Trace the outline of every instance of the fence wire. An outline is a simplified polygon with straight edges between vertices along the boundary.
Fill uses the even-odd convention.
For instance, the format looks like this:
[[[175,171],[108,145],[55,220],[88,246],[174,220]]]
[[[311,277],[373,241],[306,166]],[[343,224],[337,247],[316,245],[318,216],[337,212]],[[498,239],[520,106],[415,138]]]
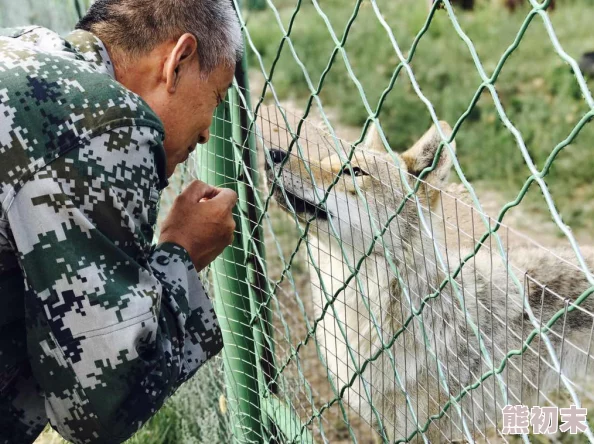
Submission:
[[[255,441],[316,442],[498,441],[533,440],[532,429],[515,437],[502,431],[505,405],[579,407],[591,405],[593,312],[590,296],[594,288],[591,251],[580,246],[557,210],[545,179],[559,153],[571,144],[594,114],[594,101],[583,74],[556,37],[547,9],[549,2],[530,1],[531,7],[511,44],[488,76],[472,41],[460,25],[455,7],[448,1],[433,3],[410,48],[403,50],[382,13],[383,2],[358,0],[343,30],[335,30],[320,1],[297,1],[287,22],[274,1],[265,2],[283,36],[268,69],[252,37],[249,13],[239,12],[252,67],[264,79],[261,91],[241,89],[237,83],[226,112],[214,125],[230,125],[226,131],[213,131],[214,137],[233,144],[232,171],[223,172],[230,186],[240,182],[259,191],[243,203],[242,218],[251,207],[254,225],[237,224],[246,256],[243,264],[226,263],[227,278],[236,276],[232,268],[256,261],[260,275],[249,278],[251,304],[244,304],[241,326],[269,333],[254,337],[253,359],[259,369],[258,396],[238,400],[261,409]],[[559,57],[569,64],[588,109],[570,133],[552,149],[541,170],[535,165],[523,136],[508,117],[495,85],[503,68],[536,18],[540,19]],[[486,212],[457,158],[454,140],[485,91],[491,96],[501,122],[513,136],[530,174],[515,199],[494,212]],[[447,14],[453,28],[465,44],[481,80],[467,108],[451,128],[439,122],[439,116],[416,80],[412,61],[436,14]],[[362,7],[371,8],[399,62],[377,103],[370,103],[345,48]],[[391,149],[382,127],[382,108],[396,81],[405,74],[419,100],[425,105],[434,126],[413,148],[401,154]],[[343,64],[368,115],[358,137],[351,144],[340,139],[320,96],[328,75],[337,64]],[[533,183],[539,187],[555,223],[566,238],[571,249],[543,247],[505,224],[506,214],[521,203]],[[303,8],[315,8],[334,46],[319,80],[315,84],[293,43],[292,30]],[[304,106],[290,109],[274,88],[281,54],[291,54],[309,89]],[[190,180],[206,165],[207,154],[198,154],[184,170]],[[245,159],[249,136],[258,147],[257,163]],[[230,412],[245,429],[252,418],[230,405]],[[584,422],[583,438],[594,441],[589,422]],[[446,182],[450,166],[460,184]],[[235,431],[235,437],[241,441],[247,436]],[[227,376],[243,372],[236,366]],[[264,236],[254,236],[260,227]],[[265,360],[262,349],[271,352]]]
[[[547,9],[551,1],[526,0],[525,17],[512,42],[493,67],[486,68],[450,0],[432,1],[410,47],[402,47],[383,11],[394,3],[377,0],[352,0],[352,13],[339,30],[322,0],[258,0],[252,5],[275,19],[266,23],[281,34],[275,54],[262,54],[254,37],[253,13],[234,1],[244,34],[253,80],[262,79],[262,88],[249,87],[238,76],[227,101],[214,118],[210,146],[201,148],[176,173],[162,199],[161,218],[175,197],[191,181],[199,177],[239,191],[236,242],[204,275],[224,330],[226,355],[208,364],[169,404],[183,413],[181,439],[185,442],[225,442],[233,436],[238,442],[417,442],[569,440],[567,432],[556,431],[561,422],[557,415],[550,421],[556,432],[539,438],[532,429],[514,436],[503,432],[505,405],[592,407],[594,314],[593,251],[579,243],[559,213],[546,179],[559,155],[571,145],[594,116],[594,99],[582,72],[557,37]],[[531,27],[543,26],[558,57],[568,64],[586,108],[569,133],[555,144],[539,170],[525,137],[509,116],[495,86],[501,73]],[[530,174],[513,200],[499,207],[486,209],[456,156],[455,143],[483,95],[489,94],[500,120],[513,139]],[[449,126],[440,124],[440,115],[419,84],[414,61],[438,14],[446,16],[473,61],[479,80],[465,111]],[[349,41],[364,9],[372,11],[372,26],[383,29],[397,63],[377,100],[370,100],[349,53]],[[409,152],[393,151],[384,132],[386,103],[401,77],[407,78],[418,102],[423,104],[434,126]],[[523,202],[536,184],[552,218],[570,248],[540,244],[507,225],[508,213]],[[349,143],[339,136],[336,114],[321,99],[333,71],[344,70],[367,117]],[[294,41],[295,24],[306,10],[314,11],[332,44],[324,69],[314,77]],[[307,93],[300,106],[290,106],[275,86],[285,57],[291,58],[305,82]],[[579,439],[594,441],[589,419]],[[75,1],[71,8],[90,3]],[[451,167],[455,178],[446,180]]]

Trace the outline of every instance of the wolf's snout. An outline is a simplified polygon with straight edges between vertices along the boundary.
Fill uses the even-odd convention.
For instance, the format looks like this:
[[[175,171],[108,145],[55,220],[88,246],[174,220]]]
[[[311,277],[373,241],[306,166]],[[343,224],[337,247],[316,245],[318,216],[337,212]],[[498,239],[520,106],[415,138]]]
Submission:
[[[285,151],[278,149],[271,149],[269,152],[271,158],[273,163],[275,164],[279,164],[280,163],[287,157],[288,153]]]

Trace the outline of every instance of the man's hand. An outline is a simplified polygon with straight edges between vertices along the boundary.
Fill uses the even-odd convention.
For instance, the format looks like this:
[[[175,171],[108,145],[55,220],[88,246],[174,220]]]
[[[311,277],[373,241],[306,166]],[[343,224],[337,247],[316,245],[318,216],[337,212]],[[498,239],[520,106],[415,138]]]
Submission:
[[[175,200],[169,214],[164,222],[161,230],[160,243],[169,242],[176,243],[187,250],[198,272],[210,264],[226,247],[232,243],[235,226],[232,211],[238,200],[237,194],[233,190],[216,188],[198,180],[194,180]]]

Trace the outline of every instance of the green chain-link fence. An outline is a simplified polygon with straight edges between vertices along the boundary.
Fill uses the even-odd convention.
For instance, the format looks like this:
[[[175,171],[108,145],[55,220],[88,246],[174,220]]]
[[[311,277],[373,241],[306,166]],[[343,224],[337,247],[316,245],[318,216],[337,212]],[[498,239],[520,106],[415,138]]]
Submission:
[[[281,30],[277,50],[263,55],[261,49],[275,46],[254,43],[251,11],[240,13],[252,70],[260,71],[261,90],[242,89],[238,83],[214,126],[213,141],[195,160],[201,176],[221,185],[238,186],[241,198],[236,246],[211,268],[220,316],[226,320],[225,372],[233,435],[239,442],[368,442],[374,439],[387,441],[512,440],[504,428],[505,405],[580,407],[590,399],[590,344],[594,325],[588,297],[593,290],[588,251],[581,249],[570,229],[563,223],[545,180],[557,155],[570,145],[594,114],[592,96],[582,73],[558,40],[547,11],[548,4],[532,1],[512,43],[488,72],[459,21],[455,7],[447,1],[432,4],[410,47],[402,48],[382,10],[398,7],[381,1],[354,1],[343,29],[336,29],[323,1],[297,1],[289,14],[286,2],[267,1],[268,20],[255,23]],[[558,56],[569,65],[587,108],[567,136],[553,143],[541,169],[536,166],[523,135],[510,120],[495,86],[505,64],[522,42],[529,27],[543,26]],[[446,14],[452,27],[465,44],[479,77],[471,100],[450,127],[441,124],[404,155],[391,150],[382,128],[384,105],[399,78],[407,76],[411,89],[436,125],[441,118],[417,81],[413,62],[423,40],[431,30],[436,14]],[[489,218],[455,154],[454,139],[466,124],[484,93],[490,96],[499,119],[512,136],[530,174],[515,198]],[[381,28],[398,62],[377,101],[370,102],[349,53],[349,38],[364,8],[366,25]],[[540,248],[504,225],[506,214],[523,201],[530,186],[540,189],[552,217],[573,251]],[[333,70],[344,70],[367,116],[354,143],[344,143],[335,131],[336,117],[324,106],[323,91]],[[309,74],[307,47],[297,48],[292,33],[301,14],[313,15],[332,44],[322,71],[314,77]],[[290,58],[307,98],[290,110],[275,89],[275,74],[281,75]],[[451,187],[445,182],[450,162],[461,184]],[[531,428],[518,436],[526,442],[539,434]],[[588,424],[584,421],[583,439],[594,439]],[[237,80],[245,86],[245,71]],[[263,169],[268,180],[262,184]]]
[[[175,442],[261,442],[502,441],[546,439],[531,427],[515,435],[505,434],[505,405],[584,407],[592,405],[592,339],[594,335],[592,255],[563,221],[547,180],[563,152],[571,148],[594,115],[594,101],[586,79],[557,36],[546,2],[526,1],[525,9],[517,11],[511,44],[485,66],[477,48],[482,42],[464,31],[476,12],[461,14],[450,1],[428,3],[358,0],[338,4],[330,0],[265,0],[236,4],[249,57],[238,70],[232,91],[214,118],[211,141],[180,168],[163,198],[162,216],[177,193],[195,177],[239,192],[236,241],[205,273],[224,333],[224,356],[208,364],[167,406],[183,421]],[[558,94],[576,94],[580,107],[563,137],[551,136],[545,156],[534,162],[533,134],[525,135],[508,115],[516,102],[500,95],[498,82],[506,66],[533,28],[539,28],[565,67],[574,87]],[[430,67],[418,60],[425,40],[437,41],[447,28],[459,38],[473,67],[474,82],[462,82],[469,100],[459,112],[447,108],[450,97],[439,106],[447,111],[452,127],[437,125],[409,151],[392,150],[383,129],[407,124],[390,120],[399,104],[389,102],[404,82],[407,95],[400,106],[427,113],[427,128],[443,119],[417,79],[429,69],[436,70],[457,52],[442,52]],[[521,187],[505,184],[517,195],[506,204],[485,208],[456,153],[454,139],[463,147],[465,131],[477,118],[478,104],[486,95],[525,169],[511,174],[523,175]],[[506,222],[528,195],[542,200],[563,238],[544,248],[508,227]],[[371,36],[364,50],[392,58],[391,67],[360,65],[361,47],[353,44],[352,35],[364,40],[363,26]],[[351,142],[344,142],[339,105],[359,108],[360,118]],[[407,30],[410,42],[404,47],[390,19],[403,12],[410,7],[417,26]],[[350,96],[343,101],[323,95],[341,81]],[[309,19],[308,32],[326,39],[323,44],[293,33]],[[167,442],[167,427],[161,437],[139,434],[138,442]],[[289,102],[277,89],[298,91],[302,97]],[[588,420],[577,439],[594,441]],[[310,75],[312,55],[323,60]],[[372,71],[372,82],[359,80],[362,72]],[[565,441],[569,433],[554,432],[554,439]],[[564,420],[554,415],[550,426],[559,426]],[[559,134],[552,124],[541,131]],[[583,0],[583,15],[593,14]],[[450,166],[456,177],[446,183]],[[483,39],[497,39],[503,36],[484,34]],[[326,11],[340,11],[341,20]],[[499,164],[513,160],[499,156]],[[485,138],[494,136],[485,126]],[[537,188],[542,195],[526,194]]]

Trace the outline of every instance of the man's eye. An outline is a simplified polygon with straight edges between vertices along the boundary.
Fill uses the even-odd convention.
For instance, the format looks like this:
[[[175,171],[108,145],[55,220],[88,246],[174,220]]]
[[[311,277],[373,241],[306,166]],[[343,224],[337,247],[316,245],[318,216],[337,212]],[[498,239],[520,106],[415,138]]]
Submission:
[[[355,166],[352,166],[350,170],[348,166],[343,169],[342,174],[345,175],[351,175],[351,169],[355,177],[364,176],[370,175],[359,167]]]

